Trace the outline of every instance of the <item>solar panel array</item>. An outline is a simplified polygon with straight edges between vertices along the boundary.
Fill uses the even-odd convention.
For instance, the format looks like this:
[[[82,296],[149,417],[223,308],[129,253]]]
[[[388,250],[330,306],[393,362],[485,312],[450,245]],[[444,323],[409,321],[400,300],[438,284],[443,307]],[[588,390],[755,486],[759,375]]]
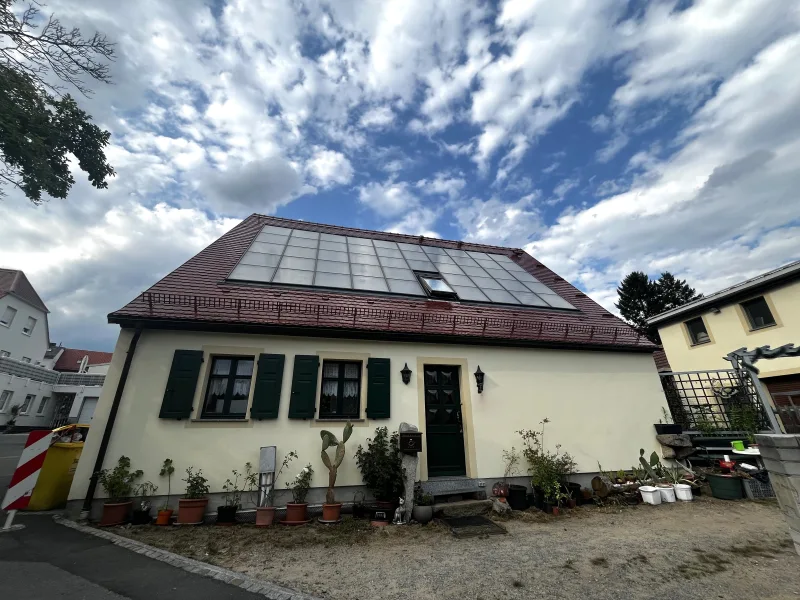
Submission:
[[[264,227],[230,275],[228,279],[264,283],[275,283],[352,290],[394,293],[416,296],[426,295],[414,272],[419,271],[439,273],[462,300],[543,307],[575,308],[505,255],[449,249],[356,237],[269,226]]]

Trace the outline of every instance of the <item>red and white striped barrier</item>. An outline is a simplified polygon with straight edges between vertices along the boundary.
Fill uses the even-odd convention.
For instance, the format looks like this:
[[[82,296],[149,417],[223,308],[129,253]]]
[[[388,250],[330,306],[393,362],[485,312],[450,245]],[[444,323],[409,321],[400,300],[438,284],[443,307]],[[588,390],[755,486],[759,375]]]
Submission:
[[[0,509],[10,511],[3,529],[10,529],[16,511],[27,507],[44,462],[52,440],[53,432],[46,430],[31,431],[19,460],[17,468],[12,478]]]

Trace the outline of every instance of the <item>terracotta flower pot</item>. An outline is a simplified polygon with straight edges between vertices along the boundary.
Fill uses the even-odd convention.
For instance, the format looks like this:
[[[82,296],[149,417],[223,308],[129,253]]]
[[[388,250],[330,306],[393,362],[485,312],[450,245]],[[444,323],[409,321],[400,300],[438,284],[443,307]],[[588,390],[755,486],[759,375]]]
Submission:
[[[163,526],[170,525],[171,519],[173,513],[173,509],[160,509],[157,514],[156,525]]]
[[[102,515],[99,525],[102,526],[112,526],[127,523],[128,521],[132,506],[132,501],[126,501],[128,502],[110,503],[104,503]]]
[[[340,521],[342,504],[338,503],[328,504],[323,504],[322,517],[322,521],[327,522],[336,522]]]
[[[283,522],[285,524],[302,524],[308,522],[307,513],[307,503],[287,503],[286,508],[286,516]]]
[[[560,512],[561,512],[561,508],[557,506],[553,506],[552,509],[552,515],[555,516],[559,516]]]
[[[179,507],[177,519],[177,524],[203,524],[205,512],[208,501],[208,498],[191,499],[187,498],[179,498]]]
[[[257,507],[256,510],[256,523],[255,523],[257,527],[268,527],[273,525],[274,518],[276,510],[275,507]]]

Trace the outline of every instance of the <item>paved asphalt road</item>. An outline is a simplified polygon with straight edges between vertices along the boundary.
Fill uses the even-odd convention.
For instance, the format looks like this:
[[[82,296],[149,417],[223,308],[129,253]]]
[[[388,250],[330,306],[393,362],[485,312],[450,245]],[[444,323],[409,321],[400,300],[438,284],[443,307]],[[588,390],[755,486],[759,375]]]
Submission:
[[[27,433],[17,434],[6,434],[0,433],[0,501],[4,495],[12,476],[17,466],[18,461],[28,435]]]
[[[117,600],[125,598],[133,600],[195,600],[209,598],[216,600],[264,600],[264,596],[254,594],[216,580],[193,574],[163,562],[157,561],[115,545],[106,540],[79,532],[54,522],[52,515],[19,513],[16,522],[26,525],[24,529],[0,534],[0,598],[7,600],[53,599],[58,598],[88,600]]]

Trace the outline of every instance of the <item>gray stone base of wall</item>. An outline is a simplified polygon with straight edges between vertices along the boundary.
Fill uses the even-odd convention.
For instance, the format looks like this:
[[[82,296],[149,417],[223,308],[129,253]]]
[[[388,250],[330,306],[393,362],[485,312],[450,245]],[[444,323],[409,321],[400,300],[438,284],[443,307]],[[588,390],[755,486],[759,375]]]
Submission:
[[[770,480],[778,501],[782,513],[786,521],[797,552],[800,554],[800,434],[785,434],[783,435],[755,435],[762,458],[770,476]]]
[[[271,600],[321,600],[312,596],[247,576],[247,575],[198,561],[132,540],[115,534],[107,530],[100,530],[82,525],[59,516],[54,516],[55,521],[60,524],[80,531],[84,533],[105,539],[119,546],[153,559],[168,563],[173,566],[198,575],[215,579],[241,588],[256,594],[260,594]]]

